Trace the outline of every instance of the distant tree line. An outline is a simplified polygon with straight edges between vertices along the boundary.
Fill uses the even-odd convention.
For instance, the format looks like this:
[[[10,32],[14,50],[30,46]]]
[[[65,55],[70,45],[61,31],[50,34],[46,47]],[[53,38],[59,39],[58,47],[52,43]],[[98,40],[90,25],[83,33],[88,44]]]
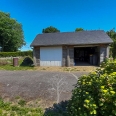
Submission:
[[[43,33],[51,33],[60,32],[60,30],[55,27],[51,26],[48,27],[43,29],[42,32]],[[82,28],[77,28],[76,27],[75,32],[81,31],[84,31],[84,29]]]

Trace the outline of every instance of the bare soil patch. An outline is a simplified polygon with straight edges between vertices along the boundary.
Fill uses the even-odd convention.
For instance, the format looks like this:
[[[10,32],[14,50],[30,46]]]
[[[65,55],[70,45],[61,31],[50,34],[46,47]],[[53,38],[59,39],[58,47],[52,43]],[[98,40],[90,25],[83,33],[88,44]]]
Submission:
[[[53,71],[58,72],[56,71],[61,72],[70,72],[68,71],[75,72],[79,71],[83,72],[81,71],[91,72],[97,70],[95,69],[99,67],[97,66],[75,66],[73,67],[35,67],[36,70],[43,71]]]

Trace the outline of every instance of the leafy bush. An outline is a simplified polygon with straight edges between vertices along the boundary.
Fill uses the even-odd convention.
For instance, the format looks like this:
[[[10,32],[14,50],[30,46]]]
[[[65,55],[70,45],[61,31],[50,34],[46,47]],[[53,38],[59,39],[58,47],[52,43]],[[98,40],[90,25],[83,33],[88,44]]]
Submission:
[[[32,57],[33,56],[32,51],[25,51],[23,52],[0,52],[0,57],[11,57],[24,56],[28,56]]]
[[[25,57],[22,63],[21,62],[21,66],[32,66],[33,65],[33,61],[31,57]]]
[[[107,63],[107,65],[104,69],[100,68],[96,70],[96,72],[91,73],[88,75],[87,76],[85,75],[80,78],[77,83],[74,90],[73,89],[73,94],[71,100],[69,101],[68,108],[68,112],[69,116],[115,116],[116,114],[116,72],[113,72],[116,67],[116,63]],[[110,68],[114,70],[113,71],[111,70],[109,71]]]
[[[105,62],[104,61],[101,65],[101,68],[103,68],[103,72],[109,74],[114,72],[115,70],[116,72],[116,60],[113,60],[113,58],[108,58],[110,59],[106,59]]]

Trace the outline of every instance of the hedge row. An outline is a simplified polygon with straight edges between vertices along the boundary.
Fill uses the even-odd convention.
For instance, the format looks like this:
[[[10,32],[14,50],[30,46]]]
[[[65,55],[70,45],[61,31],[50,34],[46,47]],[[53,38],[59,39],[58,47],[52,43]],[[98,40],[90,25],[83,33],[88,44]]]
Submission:
[[[24,51],[22,52],[0,52],[0,57],[11,57],[24,56],[28,56],[32,57],[33,55],[32,51]]]

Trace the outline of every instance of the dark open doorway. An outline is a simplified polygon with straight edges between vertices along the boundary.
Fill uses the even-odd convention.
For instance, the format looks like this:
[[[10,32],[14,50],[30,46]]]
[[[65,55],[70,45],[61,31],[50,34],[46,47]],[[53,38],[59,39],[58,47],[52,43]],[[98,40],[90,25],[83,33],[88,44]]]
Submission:
[[[74,47],[74,62],[75,66],[82,65],[97,65],[98,63],[98,58],[97,47]]]

